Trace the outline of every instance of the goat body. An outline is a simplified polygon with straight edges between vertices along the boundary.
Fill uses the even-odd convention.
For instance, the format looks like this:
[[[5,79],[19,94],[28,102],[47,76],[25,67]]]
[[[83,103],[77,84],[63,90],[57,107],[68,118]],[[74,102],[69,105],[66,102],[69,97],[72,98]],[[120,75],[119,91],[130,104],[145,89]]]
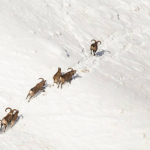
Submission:
[[[74,70],[72,68],[68,68],[68,69],[72,69],[71,71],[68,72],[60,76],[58,87],[59,88],[60,83],[61,85],[61,89],[62,87],[62,85],[67,81],[69,81],[70,85],[71,83],[72,77],[76,72],[76,70]]]
[[[57,72],[53,77],[53,79],[54,83],[58,83],[59,81],[59,79],[61,75],[61,67],[60,69],[59,67]]]
[[[38,91],[43,90],[41,91],[45,92],[43,85],[44,86],[46,82],[47,81],[42,78],[38,78],[41,79],[42,79],[42,81],[38,83],[35,87],[31,88],[26,98],[27,99],[29,95],[30,97],[28,101],[29,103],[30,101],[30,100]]]
[[[13,115],[13,111],[14,113],[15,109],[12,110],[12,109],[8,107],[8,108],[5,109],[5,111],[8,109],[10,109],[10,111],[1,121],[0,119],[1,123],[1,129],[4,124],[5,128],[4,133],[6,129],[8,124],[11,122]]]
[[[11,122],[11,129],[13,125],[16,120],[17,120],[18,116],[19,110],[16,110],[15,114],[13,114]]]
[[[96,42],[90,45],[92,46],[90,46],[91,54],[92,56],[92,50],[93,52],[95,57],[95,54],[98,48],[98,42],[100,42],[101,45],[101,41],[96,41],[97,40],[92,39],[94,40],[91,40],[91,42],[94,41]]]

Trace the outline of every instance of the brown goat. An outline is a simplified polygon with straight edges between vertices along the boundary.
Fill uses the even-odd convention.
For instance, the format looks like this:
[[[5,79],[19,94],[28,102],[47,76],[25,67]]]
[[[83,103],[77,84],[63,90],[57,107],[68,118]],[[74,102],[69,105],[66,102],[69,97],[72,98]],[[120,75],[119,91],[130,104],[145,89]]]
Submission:
[[[96,41],[97,40],[92,39],[94,40],[91,40],[91,42],[94,41],[96,42],[92,44],[91,45],[90,47],[91,53],[92,56],[92,50],[94,54],[95,57],[95,54],[98,48],[98,42],[101,44],[101,41]]]
[[[56,82],[58,84],[60,76],[61,76],[61,67],[60,69],[59,67],[57,73],[53,76],[53,80],[55,84]]]
[[[14,113],[15,109],[12,110],[12,109],[8,107],[8,108],[5,109],[5,111],[8,109],[10,109],[10,111],[1,121],[0,119],[1,123],[1,129],[4,124],[5,128],[4,132],[5,132],[7,125],[11,122],[13,115],[13,111]]]
[[[76,72],[76,70],[71,69],[73,68],[67,68],[72,70],[60,76],[59,83],[57,88],[59,88],[60,83],[61,85],[61,87],[62,89],[62,85],[67,81],[69,81],[70,85],[71,83],[72,77]]]
[[[16,110],[15,114],[13,114],[11,122],[11,129],[13,125],[16,120],[17,120],[18,116],[19,110],[14,109],[15,112]]]
[[[38,91],[43,90],[41,91],[45,92],[43,85],[44,86],[46,82],[47,81],[42,78],[38,78],[41,79],[42,79],[42,81],[38,83],[35,87],[31,88],[26,98],[27,99],[30,94],[30,97],[28,101],[29,103],[30,101],[30,100]]]

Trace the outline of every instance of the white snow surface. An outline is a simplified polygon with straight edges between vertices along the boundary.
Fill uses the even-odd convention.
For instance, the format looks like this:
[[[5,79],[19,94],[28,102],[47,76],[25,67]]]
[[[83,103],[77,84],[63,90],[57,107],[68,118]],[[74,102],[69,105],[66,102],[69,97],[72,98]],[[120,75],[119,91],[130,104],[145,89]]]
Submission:
[[[6,115],[5,108],[8,107],[19,110],[19,118],[13,128],[8,127],[4,134],[2,128],[0,131],[0,150],[102,150],[150,150],[150,51],[150,1],[148,0],[83,0],[80,1],[72,0],[2,0],[0,2],[0,105],[0,120]],[[62,89],[52,86],[53,82],[53,76],[57,71],[58,67],[61,67],[63,73],[67,72],[67,67],[72,67],[78,71],[74,76],[71,84],[68,83],[64,84]],[[30,89],[38,83],[40,77],[46,79],[48,85],[45,90],[45,93],[41,92],[28,103],[26,97]],[[95,57],[90,55],[90,45],[92,39],[101,40],[102,44],[99,46]]]

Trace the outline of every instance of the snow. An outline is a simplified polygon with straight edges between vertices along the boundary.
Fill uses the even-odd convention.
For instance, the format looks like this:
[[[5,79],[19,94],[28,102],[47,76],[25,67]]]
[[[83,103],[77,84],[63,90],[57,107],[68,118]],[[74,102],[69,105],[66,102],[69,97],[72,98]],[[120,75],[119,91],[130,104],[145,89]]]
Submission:
[[[85,150],[150,150],[150,104],[149,100],[150,96],[150,74],[150,9],[150,1],[148,0],[112,0],[96,0],[92,1],[86,0],[79,1],[71,0],[29,0],[31,1],[23,0],[0,0],[0,84],[0,120],[6,115],[5,108],[10,107],[14,109],[18,109],[20,117],[12,129],[8,127],[5,134],[0,128],[0,150]],[[57,89],[56,85],[53,86],[53,76],[57,71],[58,67],[62,67],[62,73],[67,72],[67,67],[72,67],[77,70],[71,84],[68,83],[64,84],[62,89]],[[30,89],[38,83],[41,77],[47,80],[46,93],[41,92],[28,103],[26,97]],[[102,44],[99,47],[95,57],[90,55],[90,45],[92,39],[101,40]]]

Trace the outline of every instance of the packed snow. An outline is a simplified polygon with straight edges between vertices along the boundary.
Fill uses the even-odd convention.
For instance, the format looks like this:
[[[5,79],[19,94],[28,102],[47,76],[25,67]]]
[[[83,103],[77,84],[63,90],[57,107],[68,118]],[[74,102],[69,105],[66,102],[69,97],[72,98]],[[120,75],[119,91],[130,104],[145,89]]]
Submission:
[[[0,150],[102,150],[150,150],[150,48],[150,0],[94,0],[83,0],[79,1],[71,0],[20,0],[1,0],[0,3],[0,101],[0,120],[6,115],[5,108],[9,107],[19,110],[19,117],[13,128],[7,127],[5,134],[4,128],[0,129]],[[64,74],[70,66],[78,72],[73,77],[71,84],[65,83],[62,88],[58,89],[56,84],[53,84],[53,76],[57,71],[59,66]],[[40,92],[28,103],[26,97],[30,89],[39,82],[38,78],[43,78],[48,81],[44,92]],[[96,56],[92,56],[90,52],[91,39],[100,40],[102,43],[98,45],[98,49]]]

